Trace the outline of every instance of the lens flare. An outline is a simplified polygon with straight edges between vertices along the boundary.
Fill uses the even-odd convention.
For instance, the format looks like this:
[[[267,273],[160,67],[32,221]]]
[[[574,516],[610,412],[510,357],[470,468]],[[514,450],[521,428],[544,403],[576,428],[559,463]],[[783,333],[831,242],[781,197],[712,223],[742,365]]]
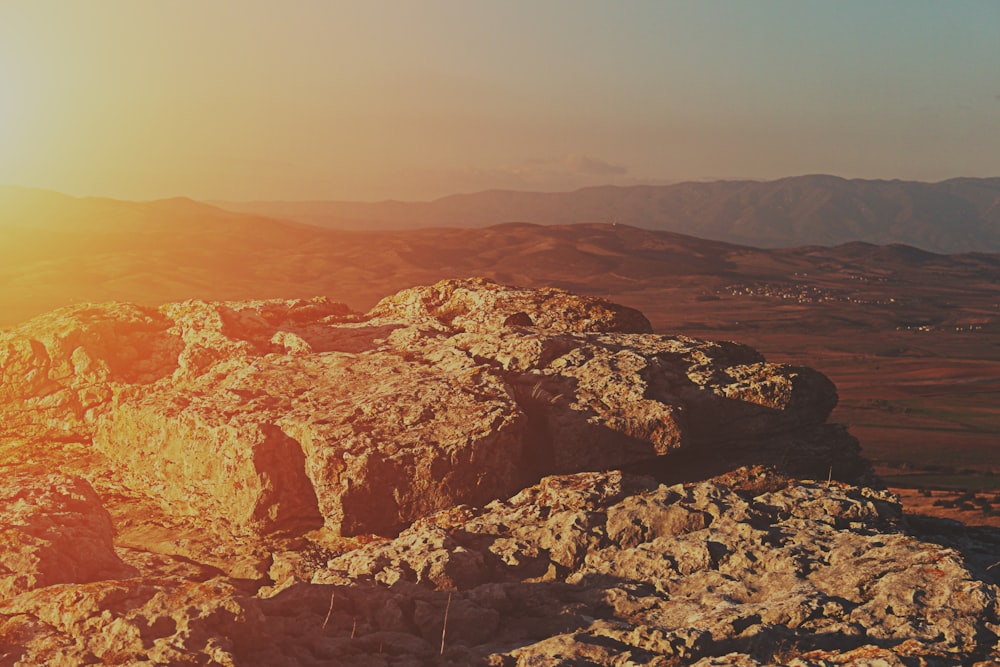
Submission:
[[[26,92],[23,85],[23,78],[15,64],[11,59],[0,56],[0,183],[16,180],[16,174],[12,173],[19,158],[23,156],[22,151],[23,138],[27,130],[25,123]]]

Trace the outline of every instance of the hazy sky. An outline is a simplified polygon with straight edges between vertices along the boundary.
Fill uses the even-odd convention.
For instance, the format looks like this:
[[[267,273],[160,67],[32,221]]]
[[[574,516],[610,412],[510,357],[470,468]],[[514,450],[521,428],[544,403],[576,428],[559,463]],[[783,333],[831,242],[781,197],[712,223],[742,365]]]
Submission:
[[[730,177],[766,179],[819,172],[851,177],[938,180],[960,175],[1000,176],[1000,2],[891,0],[782,1],[394,0],[293,0],[3,0],[0,4],[0,182],[57,189],[71,194],[143,199],[181,195],[225,199],[420,199],[490,188],[560,190],[601,183],[629,184]]]

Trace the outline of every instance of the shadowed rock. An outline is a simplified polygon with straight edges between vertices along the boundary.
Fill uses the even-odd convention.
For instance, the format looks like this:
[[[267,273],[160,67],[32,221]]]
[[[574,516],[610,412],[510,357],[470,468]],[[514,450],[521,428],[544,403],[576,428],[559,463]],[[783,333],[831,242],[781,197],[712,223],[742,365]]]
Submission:
[[[119,559],[113,548],[113,531],[111,519],[94,490],[85,480],[54,474],[36,476],[6,471],[0,490],[0,599],[12,597],[23,592],[56,584],[82,583],[129,576],[135,573]]]
[[[628,466],[680,450],[711,450],[721,457],[731,444],[809,430],[823,422],[837,400],[834,386],[815,370],[767,364],[757,352],[745,346],[650,334],[646,318],[630,308],[553,289],[527,290],[476,279],[407,290],[384,300],[363,318],[325,300],[168,304],[156,310],[114,305],[71,309],[35,320],[6,335],[8,376],[19,373],[2,408],[12,424],[24,423],[26,414],[46,414],[46,424],[63,424],[74,439],[89,440],[118,466],[124,483],[156,497],[178,515],[212,518],[231,528],[256,532],[303,531],[323,525],[338,534],[394,534],[420,516],[459,503],[480,504],[509,494],[547,474]],[[527,317],[532,326],[502,326],[511,316]]]
[[[652,334],[634,310],[554,290],[523,290],[472,279],[407,290],[362,316],[328,301],[183,302],[152,309],[117,304],[64,308],[0,335],[0,533],[0,664],[433,665],[695,665],[966,664],[1000,657],[998,588],[988,581],[1000,536],[956,528],[928,537],[904,517],[892,494],[836,480],[867,481],[870,468],[844,427],[824,423],[837,400],[833,384],[811,369],[771,364],[747,346]],[[57,465],[87,477],[50,472]]]

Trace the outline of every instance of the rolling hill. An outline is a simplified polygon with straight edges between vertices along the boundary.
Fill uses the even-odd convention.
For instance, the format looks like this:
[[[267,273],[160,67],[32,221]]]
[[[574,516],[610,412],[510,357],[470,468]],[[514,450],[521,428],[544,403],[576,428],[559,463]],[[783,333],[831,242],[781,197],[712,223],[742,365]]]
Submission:
[[[431,226],[481,227],[508,222],[527,222],[543,224],[617,223],[760,247],[783,247],[807,245],[834,245],[856,241],[878,244],[902,243],[935,252],[1000,251],[1000,178],[981,179],[961,178],[935,183],[874,180],[850,180],[824,175],[810,175],[767,182],[745,181],[690,182],[664,186],[596,187],[563,193],[495,191],[449,196],[429,202],[219,202],[223,208],[340,229],[406,229]]]
[[[0,188],[0,229],[5,237],[0,249],[0,324],[9,324],[57,306],[80,301],[126,300],[151,304],[187,298],[228,299],[326,295],[363,310],[385,295],[411,285],[479,274],[514,285],[551,285],[615,297],[666,289],[684,289],[708,299],[731,284],[803,285],[847,295],[863,283],[869,291],[959,289],[972,295],[981,285],[987,296],[996,284],[1000,259],[990,254],[941,255],[901,244],[881,246],[859,241],[833,246],[763,249],[619,224],[556,224],[506,223],[480,228],[431,227],[409,230],[353,231],[331,229],[230,211],[185,199],[135,202],[90,198],[78,199],[51,192]],[[657,318],[657,308],[644,308]]]
[[[743,341],[759,349],[771,360],[813,365],[834,379],[842,397],[835,418],[849,423],[869,454],[891,471],[918,472],[944,485],[996,484],[997,477],[981,477],[983,470],[1000,474],[1000,409],[1000,254],[976,253],[945,255],[905,245],[878,245],[855,240],[841,245],[763,249],[614,223],[537,225],[511,222],[479,228],[430,227],[410,230],[356,231],[331,229],[231,211],[184,199],[139,203],[100,199],[78,199],[47,192],[0,188],[0,328],[63,305],[114,300],[150,305],[187,299],[222,300],[326,296],[362,312],[399,289],[477,275],[526,287],[550,285],[609,299],[644,311],[658,332]]]

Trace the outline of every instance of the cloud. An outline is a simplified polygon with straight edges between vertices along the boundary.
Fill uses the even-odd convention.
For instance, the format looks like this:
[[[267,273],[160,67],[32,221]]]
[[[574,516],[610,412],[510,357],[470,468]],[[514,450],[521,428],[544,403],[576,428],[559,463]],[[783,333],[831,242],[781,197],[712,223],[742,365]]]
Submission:
[[[506,168],[512,170],[516,169],[520,171],[547,169],[547,171],[565,174],[596,176],[621,176],[627,174],[628,170],[626,167],[609,162],[600,158],[577,153],[571,153],[560,157],[533,157],[522,160],[522,168]]]
[[[601,159],[579,154],[568,154],[563,160],[563,166],[569,171],[580,174],[606,176],[623,175],[628,173],[628,169],[622,166],[613,164]]]
[[[561,156],[527,157],[514,164],[437,169],[414,169],[397,172],[392,179],[386,181],[392,185],[393,191],[384,193],[389,198],[425,200],[462,192],[472,192],[495,189],[529,191],[568,191],[590,186],[647,184],[649,179],[636,179],[628,175],[628,168],[595,157],[574,153]]]

